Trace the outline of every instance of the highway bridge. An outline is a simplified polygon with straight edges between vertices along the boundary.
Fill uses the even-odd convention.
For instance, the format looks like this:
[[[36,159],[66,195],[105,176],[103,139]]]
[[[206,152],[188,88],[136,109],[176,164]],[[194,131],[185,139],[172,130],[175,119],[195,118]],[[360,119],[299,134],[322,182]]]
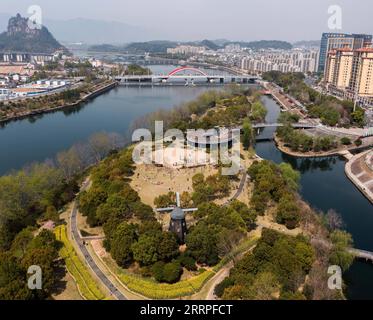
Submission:
[[[191,67],[181,67],[174,70],[167,74],[153,75],[124,75],[116,77],[115,78],[120,84],[124,85],[159,84],[192,84],[196,83],[219,84],[239,83],[241,84],[256,83],[254,82],[260,78],[254,76],[238,75],[230,75],[208,74],[201,70],[197,68]]]

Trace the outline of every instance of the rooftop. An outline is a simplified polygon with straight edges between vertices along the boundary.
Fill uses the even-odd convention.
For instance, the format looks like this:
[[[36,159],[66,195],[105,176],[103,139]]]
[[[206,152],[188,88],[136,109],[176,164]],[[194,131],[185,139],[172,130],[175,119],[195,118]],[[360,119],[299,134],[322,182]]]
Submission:
[[[180,220],[185,219],[185,214],[181,208],[177,207],[175,207],[171,213],[171,219],[176,220]]]

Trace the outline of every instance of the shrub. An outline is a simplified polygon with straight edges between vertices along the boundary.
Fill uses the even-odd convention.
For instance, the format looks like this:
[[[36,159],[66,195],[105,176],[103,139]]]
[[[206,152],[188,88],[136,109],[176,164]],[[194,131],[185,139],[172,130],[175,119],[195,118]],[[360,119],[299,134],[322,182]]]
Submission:
[[[187,270],[192,271],[196,271],[197,269],[196,262],[194,258],[189,255],[185,253],[183,253],[179,258],[178,260],[182,266],[186,268]]]
[[[175,260],[176,261],[174,261],[170,263],[165,263],[161,261],[157,262],[152,266],[151,270],[154,277],[158,282],[165,282],[171,284],[176,282],[179,281],[182,271],[181,266],[179,262]]]
[[[220,298],[222,297],[225,289],[229,287],[234,285],[234,281],[232,278],[228,277],[227,277],[215,287],[214,292],[215,295]]]
[[[158,282],[162,282],[163,280],[163,272],[165,264],[165,263],[161,261],[157,261],[152,267],[152,272],[153,276]]]
[[[349,138],[345,137],[344,137],[342,138],[341,139],[341,143],[344,145],[350,145],[351,144],[351,140]]]
[[[182,271],[181,267],[179,262],[175,261],[170,263],[165,264],[163,271],[163,281],[170,284],[179,281]]]

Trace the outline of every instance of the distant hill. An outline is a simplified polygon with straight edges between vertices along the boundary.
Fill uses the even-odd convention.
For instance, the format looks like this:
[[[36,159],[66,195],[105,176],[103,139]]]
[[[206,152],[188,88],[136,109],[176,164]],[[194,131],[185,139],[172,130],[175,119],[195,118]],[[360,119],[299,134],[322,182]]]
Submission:
[[[304,47],[308,48],[315,47],[320,47],[320,40],[312,40],[308,41],[299,41],[294,43],[293,46],[296,47]]]
[[[58,42],[48,30],[45,26],[40,29],[30,29],[28,26],[28,19],[23,17],[18,13],[17,16],[10,18],[8,24],[7,31],[0,34],[0,51],[30,52],[33,53],[53,53],[58,50],[63,50],[67,52],[67,49]]]
[[[229,44],[238,44],[242,47],[252,48],[254,50],[273,48],[274,49],[291,49],[292,45],[288,42],[275,40],[271,41],[265,41],[267,40],[250,42],[232,41],[220,42],[219,46],[215,41],[209,40],[198,41],[188,42],[181,42],[162,40],[155,40],[157,41],[138,42],[134,42],[127,45],[123,45],[119,46],[107,44],[94,45],[89,47],[89,51],[108,52],[118,52],[141,53],[147,52],[150,53],[166,53],[167,48],[174,48],[179,45],[202,46],[208,49],[215,50],[220,49]]]
[[[101,44],[97,45],[92,45],[88,47],[88,51],[93,52],[107,52],[118,53],[125,52],[127,51],[126,46],[118,46],[110,44]]]
[[[209,40],[204,40],[200,42],[200,45],[212,50],[217,50],[221,48],[221,46],[220,46],[214,42]]]
[[[155,41],[141,42],[136,42],[129,44],[126,48],[127,51],[133,53],[141,53],[145,52],[154,53],[165,53],[167,50],[167,48],[172,48],[177,47],[179,43],[178,42],[161,40],[160,40]]]

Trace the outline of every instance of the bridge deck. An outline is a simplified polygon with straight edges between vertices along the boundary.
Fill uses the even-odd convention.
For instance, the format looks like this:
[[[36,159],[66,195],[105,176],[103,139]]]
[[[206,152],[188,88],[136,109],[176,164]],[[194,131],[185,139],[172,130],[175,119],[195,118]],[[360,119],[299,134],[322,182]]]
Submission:
[[[373,252],[352,248],[348,250],[351,253],[356,257],[363,259],[369,260],[373,262]]]

